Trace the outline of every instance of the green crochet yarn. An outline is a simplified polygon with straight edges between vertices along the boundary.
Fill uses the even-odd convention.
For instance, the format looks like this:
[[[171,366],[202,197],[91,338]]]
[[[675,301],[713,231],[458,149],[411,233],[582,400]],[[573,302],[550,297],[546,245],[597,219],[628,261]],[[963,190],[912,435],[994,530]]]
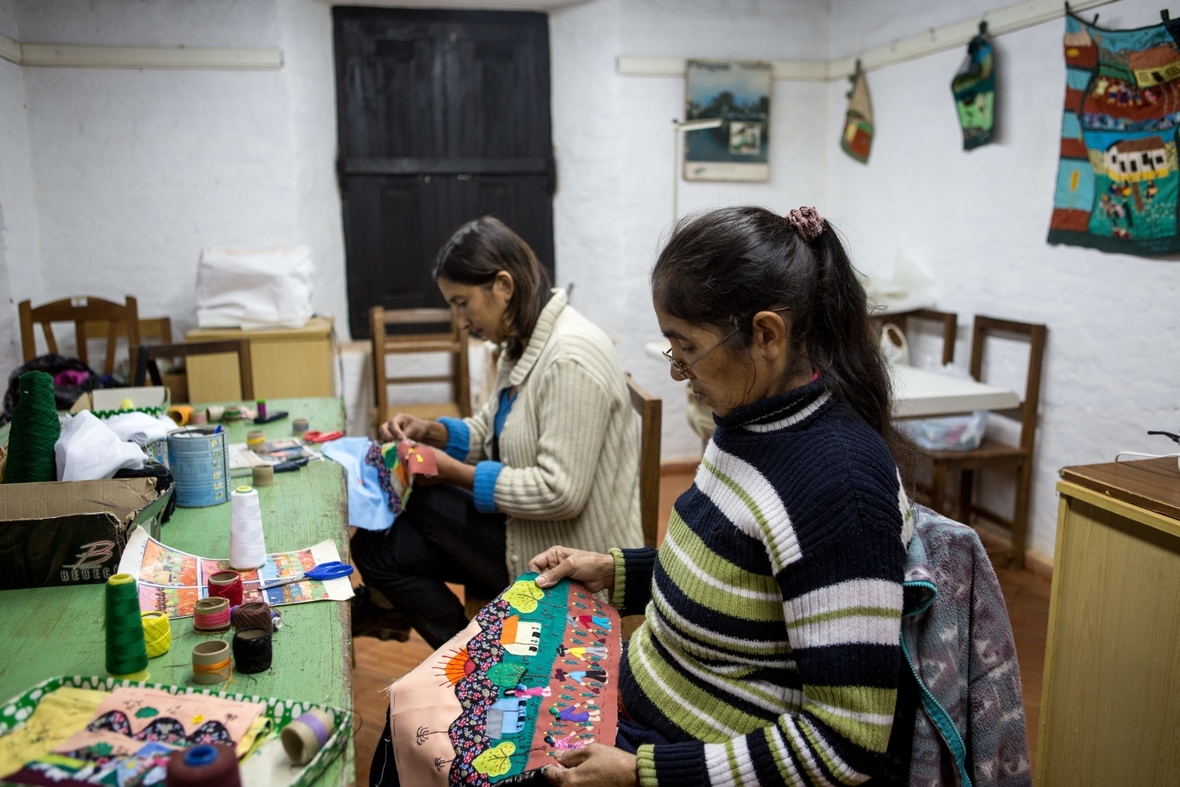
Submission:
[[[3,479],[3,483],[49,482],[56,481],[56,463],[54,447],[60,435],[60,425],[56,411],[53,378],[45,372],[32,371],[19,376],[20,397],[14,411],[9,436],[9,452]]]

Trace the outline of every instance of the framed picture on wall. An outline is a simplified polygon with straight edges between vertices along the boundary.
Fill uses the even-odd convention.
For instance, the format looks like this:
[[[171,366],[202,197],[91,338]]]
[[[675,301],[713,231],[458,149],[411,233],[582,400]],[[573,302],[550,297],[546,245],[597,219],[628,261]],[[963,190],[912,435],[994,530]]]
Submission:
[[[685,137],[683,177],[690,181],[769,181],[769,126],[772,67],[769,63],[758,62],[689,60],[687,65],[685,121],[719,119],[723,122],[716,128],[686,132]]]

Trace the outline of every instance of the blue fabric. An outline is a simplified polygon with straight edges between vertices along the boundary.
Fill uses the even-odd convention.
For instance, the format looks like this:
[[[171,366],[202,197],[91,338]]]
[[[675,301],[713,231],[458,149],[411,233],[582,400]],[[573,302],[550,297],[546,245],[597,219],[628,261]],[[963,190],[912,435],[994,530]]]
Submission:
[[[364,437],[345,437],[324,444],[322,454],[345,467],[349,515],[349,524],[365,530],[380,531],[389,529],[395,518],[388,505],[388,496],[381,486],[377,468],[364,461],[372,441]]]
[[[443,424],[448,429],[448,440],[445,449],[445,453],[459,461],[465,461],[469,453],[470,439],[470,428],[463,419],[443,416],[438,418],[438,422]]]
[[[488,514],[499,513],[494,498],[494,492],[496,481],[503,468],[503,463],[488,460],[476,463],[473,488],[475,509],[481,513]]]
[[[496,437],[500,436],[507,418],[511,410],[519,391],[508,388],[506,388],[500,391],[500,398],[498,410],[494,418],[494,433]]]

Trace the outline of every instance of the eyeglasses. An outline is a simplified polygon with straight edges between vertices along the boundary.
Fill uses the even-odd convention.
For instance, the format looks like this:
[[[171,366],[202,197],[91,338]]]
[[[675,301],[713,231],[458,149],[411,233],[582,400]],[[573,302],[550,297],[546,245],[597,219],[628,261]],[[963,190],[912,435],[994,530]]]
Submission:
[[[687,373],[693,366],[718,347],[723,344],[740,330],[740,325],[727,334],[717,342],[699,355],[691,362],[687,364],[676,360],[672,356],[671,349],[664,351],[662,354],[670,364],[674,372],[681,377],[687,377]],[[791,307],[778,307],[767,311],[781,312],[789,309]]]

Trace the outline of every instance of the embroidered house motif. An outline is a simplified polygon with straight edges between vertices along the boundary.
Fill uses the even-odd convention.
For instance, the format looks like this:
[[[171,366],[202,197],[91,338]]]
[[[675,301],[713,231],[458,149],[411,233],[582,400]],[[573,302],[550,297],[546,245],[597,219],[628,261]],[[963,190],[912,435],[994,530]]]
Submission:
[[[463,787],[511,783],[552,762],[552,755],[559,750],[580,748],[593,742],[613,744],[617,725],[616,679],[621,649],[617,611],[599,602],[581,586],[564,581],[545,591],[534,583],[535,574],[525,574],[474,618],[468,628],[392,688],[391,719],[400,778],[405,784]]]

